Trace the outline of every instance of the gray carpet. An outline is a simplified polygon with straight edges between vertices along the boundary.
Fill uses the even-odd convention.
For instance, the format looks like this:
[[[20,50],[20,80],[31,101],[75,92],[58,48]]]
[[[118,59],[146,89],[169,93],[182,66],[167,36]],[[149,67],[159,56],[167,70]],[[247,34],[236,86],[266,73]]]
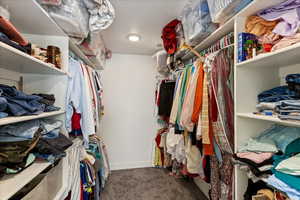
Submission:
[[[165,170],[153,168],[144,168],[140,169],[136,169],[113,171],[109,178],[101,197],[101,200],[207,200],[207,199],[194,183],[190,181],[183,179],[177,179],[168,175],[168,172]]]

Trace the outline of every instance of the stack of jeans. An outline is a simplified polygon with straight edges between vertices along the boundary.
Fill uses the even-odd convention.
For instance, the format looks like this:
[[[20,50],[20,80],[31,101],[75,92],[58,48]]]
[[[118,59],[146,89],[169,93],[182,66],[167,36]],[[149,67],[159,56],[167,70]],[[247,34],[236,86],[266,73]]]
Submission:
[[[283,86],[276,87],[272,89],[263,92],[258,95],[258,105],[256,106],[258,111],[266,115],[272,115],[275,113],[279,115],[277,116],[281,119],[300,120],[300,74],[290,74],[286,76],[286,81],[287,85]]]
[[[278,115],[280,119],[285,120],[300,120],[300,100],[283,100],[285,101],[281,101],[277,103],[276,104],[276,112],[280,115]]]
[[[277,102],[283,100],[292,100],[297,99],[296,95],[294,91],[290,90],[288,86],[280,86],[263,92],[258,95],[258,99],[259,103],[264,102]]]
[[[0,119],[8,116],[8,114],[4,112],[6,110],[7,106],[7,100],[5,98],[1,97],[0,98]]]
[[[36,95],[29,95],[22,92],[13,87],[1,84],[0,85],[0,118],[6,117],[9,116],[17,116],[30,115],[39,114],[43,112],[47,112],[59,110],[60,108],[52,106],[54,105],[52,104],[48,104],[43,101],[45,97],[43,97]]]
[[[44,112],[49,112],[61,110],[59,109],[61,108],[54,106],[55,100],[55,96],[52,94],[32,94],[35,95],[40,96],[42,99],[38,102],[45,105],[45,109]]]

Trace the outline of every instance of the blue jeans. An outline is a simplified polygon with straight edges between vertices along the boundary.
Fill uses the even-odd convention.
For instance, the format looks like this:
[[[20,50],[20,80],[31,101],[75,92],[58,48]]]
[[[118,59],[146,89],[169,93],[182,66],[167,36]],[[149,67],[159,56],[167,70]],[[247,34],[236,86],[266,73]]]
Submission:
[[[0,98],[0,112],[2,112],[6,110],[7,106],[7,100],[5,98],[1,97]]]
[[[300,120],[300,116],[294,115],[279,115],[279,118],[282,120],[298,120],[296,121]]]
[[[286,82],[289,83],[295,83],[300,84],[300,74],[290,74],[286,76]]]
[[[0,119],[3,118],[7,117],[8,115],[8,113],[2,112],[0,112]]]
[[[36,95],[29,95],[22,92],[18,90],[14,87],[9,86],[1,84],[0,85],[0,94],[1,92],[3,97],[7,97],[7,96],[11,97],[15,99],[22,100],[40,100],[43,98]]]
[[[48,120],[44,119],[42,120],[33,120],[26,122],[19,122],[21,123],[12,124],[4,126],[0,126],[0,140],[4,140],[6,137],[6,140],[20,141],[33,138],[37,130],[40,128],[42,129],[42,134],[44,138],[54,138],[58,137],[60,129],[61,125],[62,127],[62,122],[58,120]]]
[[[0,84],[0,93],[3,99],[4,97],[7,102],[8,110],[12,115],[17,116],[34,114],[38,114],[44,111],[45,109],[45,105],[37,102],[43,98],[35,95],[28,95],[22,92],[17,90],[15,87],[11,87],[6,85]]]
[[[34,136],[36,132],[40,127],[40,120],[33,120],[26,122],[22,122],[14,124],[3,126],[0,127],[0,134],[2,137],[2,138],[6,136],[9,137],[23,138],[23,140],[26,139],[32,139]]]
[[[276,102],[286,100],[294,100],[296,95],[294,91],[289,90],[288,86],[281,86],[263,92],[258,95],[258,101],[261,102]]]
[[[27,48],[25,48],[20,45],[16,43],[11,41],[4,33],[0,32],[0,41],[6,44],[19,50],[26,53],[27,52],[26,49]]]
[[[52,106],[53,105],[49,105],[45,107],[45,112],[49,112],[58,111],[60,110],[60,107]]]
[[[276,104],[278,106],[282,109],[300,109],[300,100],[285,100],[283,101],[282,101]]]

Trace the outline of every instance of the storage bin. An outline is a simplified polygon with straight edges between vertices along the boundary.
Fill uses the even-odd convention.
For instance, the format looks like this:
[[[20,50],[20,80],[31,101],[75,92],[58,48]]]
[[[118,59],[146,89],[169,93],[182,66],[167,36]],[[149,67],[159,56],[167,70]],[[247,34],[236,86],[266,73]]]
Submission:
[[[217,28],[216,24],[212,23],[211,17],[209,11],[207,0],[190,0],[186,5],[183,10],[182,15],[182,22],[184,30],[185,39],[188,45],[195,45],[200,42],[217,29]]]
[[[91,32],[87,38],[80,44],[80,48],[86,56],[88,56],[96,67],[97,67],[100,69],[105,65],[106,57],[106,49],[104,41],[100,32]]]
[[[55,21],[69,36],[79,38],[86,38],[89,32],[89,14],[87,9],[83,2],[80,0],[62,0],[61,5],[57,6],[50,5],[46,5],[42,4],[42,0],[38,0],[45,9]]]
[[[214,23],[218,23],[222,24],[224,23],[236,14],[245,7],[253,1],[251,0],[207,0],[208,2],[210,13],[212,20]]]

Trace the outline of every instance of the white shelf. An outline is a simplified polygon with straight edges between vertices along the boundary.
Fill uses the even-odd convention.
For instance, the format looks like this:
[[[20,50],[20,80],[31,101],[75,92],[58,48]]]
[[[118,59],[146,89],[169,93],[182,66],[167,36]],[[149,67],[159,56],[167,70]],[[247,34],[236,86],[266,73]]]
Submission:
[[[69,46],[70,50],[74,53],[86,63],[86,64],[95,69],[96,67],[91,61],[81,50],[75,43],[70,40],[72,39],[69,39]]]
[[[28,0],[24,1],[16,0],[1,0],[1,4],[7,6],[11,14],[11,21],[18,29],[22,33],[34,34],[41,35],[61,36],[68,37],[64,32],[54,21],[48,14],[35,0]]]
[[[235,18],[233,17],[223,25],[221,26],[209,36],[198,45],[195,47],[195,51],[196,50],[199,52],[209,47],[219,40],[221,38],[234,30],[234,24]],[[182,57],[182,59],[187,60],[193,57],[194,55],[193,53],[189,51],[187,54]]]
[[[1,190],[0,191],[0,200],[6,200],[13,196],[15,194],[21,189],[28,183],[34,179],[37,176],[44,170],[52,164],[48,162],[35,161],[31,166],[30,164],[30,166],[19,173],[14,175],[8,175],[4,177],[0,180],[0,186]]]
[[[253,0],[249,5],[239,12],[236,16],[239,17],[247,17],[251,15],[254,15],[261,10],[272,6],[277,5],[287,0],[277,0],[267,1],[257,0]]]
[[[285,120],[281,120],[277,117],[271,116],[259,115],[251,113],[237,113],[237,116],[240,117],[252,119],[267,121],[288,126],[300,127],[300,121]]]
[[[300,63],[300,58],[299,54],[300,48],[300,43],[298,43],[291,46],[278,50],[274,52],[267,53],[258,55],[252,59],[247,60],[237,64],[237,67],[269,67],[267,66],[275,67],[279,67]]]
[[[66,73],[52,65],[53,64],[46,63],[27,54],[6,44],[2,42],[0,42],[0,67],[6,69],[22,73],[43,74],[50,74],[65,75]]]
[[[60,115],[65,113],[65,111],[56,111],[52,112],[47,112],[37,115],[24,116],[16,117],[8,117],[0,119],[0,126],[4,125],[11,124],[19,122],[27,121],[35,119],[45,118],[53,116]]]
[[[23,1],[15,0],[2,0],[1,3],[6,6],[8,6],[9,10],[13,10],[15,12],[11,15],[11,19],[12,23],[16,26],[21,33],[33,34],[37,35],[60,36],[64,37],[69,38],[68,36],[57,24],[41,6],[34,0]],[[69,39],[69,46],[71,50],[87,64],[95,69],[95,65],[91,61],[80,49],[80,48]],[[52,74],[57,74],[64,73],[60,70],[45,70],[41,70],[35,73],[48,73],[52,72]],[[20,69],[25,70],[25,67],[19,68],[16,69],[8,68],[15,71],[19,71]],[[25,16],[23,12],[25,10],[34,11],[32,12],[28,12]],[[24,73],[32,73],[30,67],[27,72],[25,71]],[[52,68],[51,65],[46,64],[47,66]],[[40,61],[40,63],[44,63]]]

